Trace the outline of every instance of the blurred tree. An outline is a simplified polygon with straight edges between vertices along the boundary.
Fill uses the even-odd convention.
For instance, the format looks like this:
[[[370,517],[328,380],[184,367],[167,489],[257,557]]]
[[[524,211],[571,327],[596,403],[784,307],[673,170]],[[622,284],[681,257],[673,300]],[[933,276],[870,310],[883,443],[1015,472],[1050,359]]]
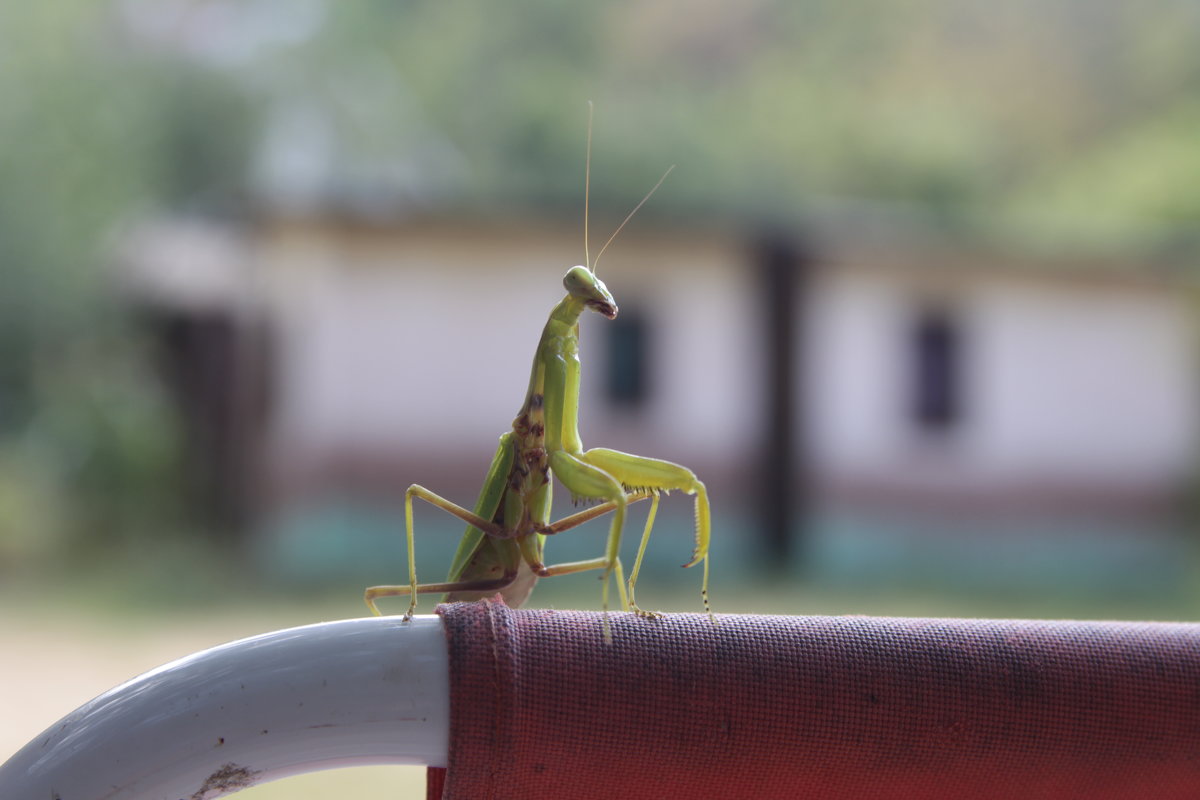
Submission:
[[[1104,151],[1200,93],[1200,6],[1186,0],[1166,0],[1135,6],[1115,0],[1019,1],[1002,4],[933,0],[899,6],[879,0],[847,4],[833,0],[724,2],[685,0],[574,5],[535,0],[507,4],[503,14],[479,0],[400,4],[382,2],[329,5],[326,23],[311,41],[279,57],[322,74],[374,73],[409,110],[391,119],[398,128],[420,117],[460,152],[471,173],[457,201],[490,207],[524,201],[544,213],[578,213],[584,100],[597,102],[597,168],[593,174],[593,199],[602,213],[619,213],[663,165],[682,163],[665,195],[646,214],[712,214],[761,222],[764,216],[792,219],[814,202],[890,204],[926,214],[930,223],[948,228],[987,229],[1008,213],[1019,222],[1042,202],[1033,188],[1077,162],[1086,171],[1090,153]],[[1114,167],[1111,182],[1090,181],[1082,192],[1119,195],[1125,192]],[[1134,171],[1144,154],[1130,150],[1111,156]],[[1186,189],[1179,175],[1162,188],[1168,197]],[[1129,213],[1159,213],[1144,204]]]
[[[6,4],[0,11],[0,216],[0,463],[21,465],[20,470],[0,470],[0,483],[18,472],[38,496],[57,498],[45,503],[9,503],[0,513],[0,539],[29,541],[29,527],[90,553],[130,537],[160,535],[179,525],[176,426],[155,378],[144,368],[144,350],[114,295],[106,269],[113,234],[124,224],[165,205],[209,209],[223,206],[242,184],[248,130],[236,88],[177,61],[130,48],[109,6],[84,0],[65,0],[51,4]],[[55,514],[35,512],[49,506]]]

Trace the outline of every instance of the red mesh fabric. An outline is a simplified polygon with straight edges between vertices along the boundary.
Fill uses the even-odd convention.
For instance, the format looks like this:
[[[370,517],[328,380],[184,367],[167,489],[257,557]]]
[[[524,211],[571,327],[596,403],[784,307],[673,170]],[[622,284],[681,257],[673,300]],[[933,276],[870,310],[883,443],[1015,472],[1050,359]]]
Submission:
[[[427,769],[427,775],[426,794],[427,800],[439,800],[443,797],[444,787],[446,776],[446,769],[431,767]]]
[[[604,643],[599,613],[509,609],[498,602],[442,605],[450,648],[451,734],[449,762],[440,796],[443,800],[634,798],[1154,798],[1200,798],[1200,625],[1179,624],[820,617],[725,616],[715,627],[704,615],[670,615],[654,622],[612,613],[612,643]]]

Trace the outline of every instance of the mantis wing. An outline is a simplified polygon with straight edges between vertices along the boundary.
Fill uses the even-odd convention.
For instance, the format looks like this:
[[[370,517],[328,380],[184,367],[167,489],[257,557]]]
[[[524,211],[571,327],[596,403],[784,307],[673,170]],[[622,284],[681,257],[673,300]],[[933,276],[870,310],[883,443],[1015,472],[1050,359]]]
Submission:
[[[509,432],[502,435],[474,509],[474,514],[487,520],[492,520],[500,506],[506,490],[515,452],[512,444],[513,434]],[[469,562],[473,554],[484,538],[485,534],[477,528],[469,525],[466,529],[454,557],[448,576],[448,581],[457,581],[463,578],[462,571]]]

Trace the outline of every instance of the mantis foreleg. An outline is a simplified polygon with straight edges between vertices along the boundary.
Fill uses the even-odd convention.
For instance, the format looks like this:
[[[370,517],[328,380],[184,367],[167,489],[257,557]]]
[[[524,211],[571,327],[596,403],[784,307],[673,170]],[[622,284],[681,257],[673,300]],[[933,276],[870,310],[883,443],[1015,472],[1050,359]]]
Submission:
[[[549,460],[551,468],[555,475],[574,496],[603,499],[612,505],[613,517],[604,558],[606,571],[603,576],[602,607],[607,611],[609,578],[617,564],[621,537],[625,519],[627,502],[625,490],[617,479],[599,467],[589,463],[582,458],[561,450],[550,452]]]
[[[690,470],[673,462],[643,457],[604,448],[595,448],[582,454],[580,459],[609,475],[630,491],[663,491],[680,490],[695,496],[695,545],[691,559],[682,566],[689,567],[703,561],[702,596],[706,612],[712,617],[708,599],[708,553],[711,523],[711,515],[705,486]],[[643,536],[633,575],[634,583],[653,522],[655,508],[652,507]],[[640,610],[633,604],[633,610]]]

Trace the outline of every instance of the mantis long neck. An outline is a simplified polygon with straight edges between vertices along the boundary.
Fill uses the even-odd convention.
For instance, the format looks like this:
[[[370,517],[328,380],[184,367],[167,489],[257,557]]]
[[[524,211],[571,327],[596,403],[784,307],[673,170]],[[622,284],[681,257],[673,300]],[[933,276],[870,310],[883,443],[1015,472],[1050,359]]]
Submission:
[[[526,397],[513,426],[524,448],[543,447],[548,450],[565,449],[571,452],[580,452],[582,447],[577,428],[580,373],[578,353],[578,320],[586,305],[583,301],[568,294],[551,312],[536,350]]]

